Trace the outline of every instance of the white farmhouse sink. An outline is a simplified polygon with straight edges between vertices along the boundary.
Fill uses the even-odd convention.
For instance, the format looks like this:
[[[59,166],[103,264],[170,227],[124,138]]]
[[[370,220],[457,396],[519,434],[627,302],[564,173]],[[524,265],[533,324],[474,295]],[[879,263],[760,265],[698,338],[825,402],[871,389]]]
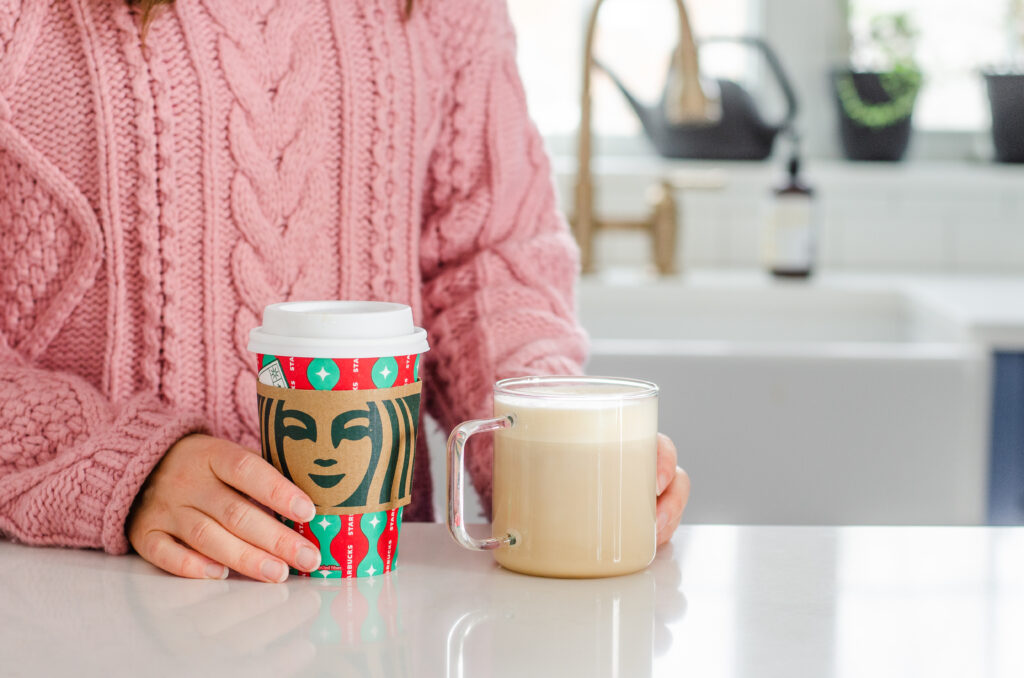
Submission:
[[[595,339],[645,339],[773,344],[962,342],[966,334],[955,323],[909,299],[898,290],[828,288],[790,284],[763,286],[690,286],[664,283],[641,286],[606,286],[591,284],[582,285],[579,303],[580,317]]]
[[[593,340],[588,373],[650,378],[661,386],[661,429],[675,439],[694,486],[687,517],[690,522],[832,524],[983,524],[985,516],[987,361],[985,351],[966,340],[967,332],[953,320],[895,289],[871,289],[815,284],[690,284],[680,281],[622,286],[586,281],[580,286],[579,313]]]

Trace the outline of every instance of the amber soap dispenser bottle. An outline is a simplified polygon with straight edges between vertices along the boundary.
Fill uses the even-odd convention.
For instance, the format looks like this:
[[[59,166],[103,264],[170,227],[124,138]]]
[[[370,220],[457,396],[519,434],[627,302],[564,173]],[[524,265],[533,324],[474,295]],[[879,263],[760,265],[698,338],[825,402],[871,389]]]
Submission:
[[[772,201],[766,225],[767,229],[764,242],[764,260],[766,268],[775,276],[786,278],[806,278],[813,273],[817,234],[817,213],[814,190],[804,182],[800,175],[801,163],[798,155],[794,154],[787,163],[787,176],[782,184],[774,188]]]

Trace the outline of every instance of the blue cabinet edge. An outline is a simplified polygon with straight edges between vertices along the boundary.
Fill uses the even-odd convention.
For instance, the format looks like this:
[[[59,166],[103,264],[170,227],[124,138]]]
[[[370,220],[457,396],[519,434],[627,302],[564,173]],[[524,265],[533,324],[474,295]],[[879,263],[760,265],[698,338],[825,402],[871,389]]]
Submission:
[[[1000,352],[995,354],[994,367],[991,434],[988,517],[991,525],[1024,525],[1024,353],[1008,353]]]

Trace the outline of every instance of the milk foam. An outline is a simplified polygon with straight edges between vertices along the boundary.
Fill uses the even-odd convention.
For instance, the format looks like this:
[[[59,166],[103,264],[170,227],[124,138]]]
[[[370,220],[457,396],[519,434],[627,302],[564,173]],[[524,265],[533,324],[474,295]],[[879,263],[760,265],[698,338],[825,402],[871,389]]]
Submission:
[[[609,393],[608,399],[574,398],[542,398],[505,394],[496,394],[494,404],[495,416],[514,415],[516,423],[513,427],[499,431],[497,435],[511,439],[528,440],[555,443],[606,443],[617,440],[632,441],[652,438],[657,431],[658,401],[656,397],[633,400],[621,400],[621,388]],[[552,386],[551,391],[566,391],[565,387]],[[531,393],[540,393],[542,388],[531,389]],[[582,391],[574,390],[572,395],[582,395]],[[586,390],[586,395],[602,392]]]

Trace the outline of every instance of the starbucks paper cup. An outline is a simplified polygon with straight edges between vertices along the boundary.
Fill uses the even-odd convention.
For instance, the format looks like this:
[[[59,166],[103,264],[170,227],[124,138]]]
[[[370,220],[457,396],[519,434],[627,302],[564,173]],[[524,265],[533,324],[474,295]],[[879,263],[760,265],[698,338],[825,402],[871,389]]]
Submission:
[[[312,301],[273,304],[265,307],[262,326],[251,330],[248,349],[257,355],[258,385],[258,408],[262,456],[311,497],[318,513],[308,524],[281,519],[320,548],[322,564],[311,576],[325,578],[374,576],[395,569],[403,507],[411,501],[413,466],[419,417],[422,354],[428,350],[425,330],[414,327],[409,306],[385,302]],[[292,569],[293,574],[308,575]]]

